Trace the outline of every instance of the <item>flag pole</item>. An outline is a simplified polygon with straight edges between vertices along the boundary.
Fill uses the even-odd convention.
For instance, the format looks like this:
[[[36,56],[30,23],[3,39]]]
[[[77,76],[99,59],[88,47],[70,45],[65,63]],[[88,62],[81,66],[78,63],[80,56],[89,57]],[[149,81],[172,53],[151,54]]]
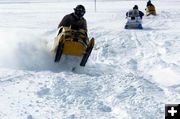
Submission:
[[[96,11],[96,0],[95,1],[95,13]]]

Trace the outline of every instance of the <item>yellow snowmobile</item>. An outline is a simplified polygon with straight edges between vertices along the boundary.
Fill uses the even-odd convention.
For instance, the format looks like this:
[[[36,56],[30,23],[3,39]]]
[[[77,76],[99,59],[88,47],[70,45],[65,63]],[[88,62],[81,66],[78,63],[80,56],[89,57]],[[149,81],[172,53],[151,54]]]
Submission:
[[[146,15],[147,16],[152,15],[156,15],[155,5],[154,7],[154,5],[150,5],[149,7],[148,5],[146,9],[145,7]]]
[[[71,29],[71,27],[62,27],[60,28],[60,32],[57,36],[54,41],[53,51],[55,52],[55,57],[54,61],[57,62],[59,62],[62,55],[62,54],[66,55],[77,56],[83,56],[81,62],[80,61],[80,66],[85,66],[86,63],[89,57],[94,46],[95,40],[93,37],[89,42],[89,40],[85,31],[85,30],[82,29],[76,30]]]

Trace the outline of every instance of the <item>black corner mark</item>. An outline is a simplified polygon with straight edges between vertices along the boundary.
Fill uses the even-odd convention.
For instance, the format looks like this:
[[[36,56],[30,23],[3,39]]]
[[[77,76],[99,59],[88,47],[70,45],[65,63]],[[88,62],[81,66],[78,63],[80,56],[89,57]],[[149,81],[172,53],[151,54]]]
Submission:
[[[165,107],[165,119],[180,119],[180,104],[166,104]]]

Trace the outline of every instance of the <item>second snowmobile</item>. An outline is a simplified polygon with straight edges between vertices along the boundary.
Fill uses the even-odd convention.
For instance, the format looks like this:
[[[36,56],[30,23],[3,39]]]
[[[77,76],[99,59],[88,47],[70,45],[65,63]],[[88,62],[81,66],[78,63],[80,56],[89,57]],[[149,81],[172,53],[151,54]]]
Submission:
[[[143,29],[142,24],[142,20],[139,14],[139,11],[137,10],[130,10],[127,14],[127,23],[126,21],[125,29]]]

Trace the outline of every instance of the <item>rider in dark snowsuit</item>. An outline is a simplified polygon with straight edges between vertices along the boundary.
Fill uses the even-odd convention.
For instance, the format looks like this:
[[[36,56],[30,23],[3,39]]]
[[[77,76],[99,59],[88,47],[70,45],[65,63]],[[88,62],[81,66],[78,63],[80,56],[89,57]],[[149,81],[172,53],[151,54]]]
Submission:
[[[141,19],[143,18],[144,14],[143,12],[139,10],[138,9],[138,6],[136,4],[133,8],[133,10],[137,10],[139,11],[137,12],[139,12],[139,15]],[[126,14],[126,17],[128,17],[128,11]]]
[[[60,23],[59,22],[58,28],[60,28],[62,26],[69,27],[70,25],[72,29],[84,29],[87,33],[87,23],[85,18],[83,17],[86,11],[85,10],[84,6],[82,5],[77,5],[75,9],[74,7],[74,12],[69,14],[65,16],[64,17]]]

